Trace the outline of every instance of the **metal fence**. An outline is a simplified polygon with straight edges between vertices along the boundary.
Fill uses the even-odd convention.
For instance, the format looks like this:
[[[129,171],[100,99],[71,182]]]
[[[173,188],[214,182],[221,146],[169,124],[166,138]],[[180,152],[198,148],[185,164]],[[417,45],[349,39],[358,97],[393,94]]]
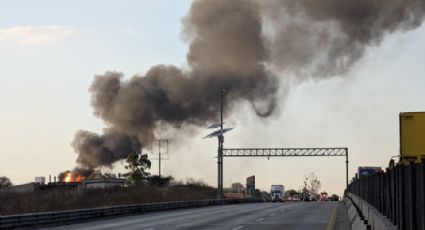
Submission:
[[[384,215],[390,219],[401,230],[425,230],[425,162],[414,164],[413,162],[406,166],[400,165],[391,168],[387,168],[385,172],[381,172],[370,175],[354,180],[348,187],[348,191],[362,198],[375,207]]]
[[[218,205],[235,204],[257,202],[261,202],[261,199],[217,199],[213,200],[207,200],[185,201],[176,202],[154,203],[131,205],[116,206],[101,208],[85,209],[65,211],[55,212],[34,213],[17,215],[0,216],[0,229],[32,228],[41,226],[67,224],[77,223],[86,220],[111,217],[145,213],[147,212],[162,211],[177,209]]]

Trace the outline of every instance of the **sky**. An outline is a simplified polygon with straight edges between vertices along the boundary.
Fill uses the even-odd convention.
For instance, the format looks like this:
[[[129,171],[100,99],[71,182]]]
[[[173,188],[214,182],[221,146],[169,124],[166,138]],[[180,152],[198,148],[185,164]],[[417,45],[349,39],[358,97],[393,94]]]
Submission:
[[[182,34],[182,19],[189,11],[191,1],[61,1],[46,0],[32,1],[0,1],[0,126],[0,174],[8,177],[16,184],[31,182],[37,176],[56,175],[64,170],[73,168],[77,157],[70,144],[77,130],[84,129],[100,133],[107,124],[93,114],[88,90],[95,76],[109,70],[121,71],[127,79],[136,74],[143,74],[152,66],[158,64],[171,64],[181,67],[185,66],[188,46]],[[402,111],[424,111],[425,85],[425,70],[422,66],[425,59],[425,27],[421,26],[415,30],[387,35],[379,47],[369,47],[365,56],[345,75],[323,80],[310,80],[289,83],[289,87],[280,87],[278,110],[268,118],[257,117],[249,104],[241,104],[232,114],[226,114],[225,125],[236,128],[226,135],[225,147],[255,147],[259,148],[286,147],[349,147],[349,178],[353,177],[358,166],[375,166],[386,167],[392,156],[399,155],[398,114]],[[305,175],[314,172],[322,183],[322,189],[331,193],[342,194],[345,184],[345,158],[224,158],[224,186],[237,182],[245,183],[246,177],[255,175],[258,189],[269,190],[271,184],[284,184],[286,188],[300,189]],[[216,139],[202,139],[210,130],[191,126],[192,134],[179,136],[179,132],[160,132],[160,138],[171,140],[166,159],[162,163],[162,173],[183,181],[192,177],[216,186]],[[105,168],[107,172],[123,172],[123,162],[118,162],[113,169]],[[152,160],[151,174],[158,174],[158,161]]]

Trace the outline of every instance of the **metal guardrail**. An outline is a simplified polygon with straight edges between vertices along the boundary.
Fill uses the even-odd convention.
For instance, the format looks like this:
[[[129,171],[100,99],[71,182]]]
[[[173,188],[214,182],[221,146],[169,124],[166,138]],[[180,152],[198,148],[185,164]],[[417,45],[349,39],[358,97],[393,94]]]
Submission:
[[[86,220],[135,214],[139,214],[149,212],[162,211],[187,208],[211,206],[218,205],[236,204],[245,203],[260,202],[263,200],[257,199],[215,199],[213,200],[206,200],[184,201],[175,202],[153,203],[130,205],[115,206],[100,208],[84,209],[64,211],[54,212],[33,213],[16,215],[0,216],[0,229],[32,228],[50,225],[70,224]]]
[[[389,168],[384,172],[377,173],[354,180],[348,187],[348,192],[352,193],[362,198],[369,204],[375,207],[381,213],[392,221],[393,224],[397,225],[399,230],[425,230],[425,162],[415,164],[411,161],[410,165],[399,165],[395,167]]]

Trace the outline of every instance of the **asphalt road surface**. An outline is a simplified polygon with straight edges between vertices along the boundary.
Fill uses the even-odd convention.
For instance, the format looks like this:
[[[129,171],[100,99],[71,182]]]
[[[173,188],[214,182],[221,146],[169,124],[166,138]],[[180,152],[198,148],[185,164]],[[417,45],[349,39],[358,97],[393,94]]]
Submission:
[[[296,203],[259,203],[232,205],[217,206],[160,212],[103,220],[94,221],[77,224],[61,226],[57,226],[49,229],[59,229],[63,230],[70,229],[94,230],[109,229],[117,229],[121,230],[134,229],[156,230],[199,229],[239,230],[262,229],[301,229],[305,230],[316,229],[327,229],[329,223],[334,215],[338,202],[300,202]]]

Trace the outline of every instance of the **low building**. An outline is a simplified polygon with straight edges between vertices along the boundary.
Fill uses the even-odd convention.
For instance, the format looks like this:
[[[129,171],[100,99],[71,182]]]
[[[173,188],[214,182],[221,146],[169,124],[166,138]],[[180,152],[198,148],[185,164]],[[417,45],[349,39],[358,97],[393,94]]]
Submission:
[[[45,177],[35,177],[35,183],[41,184],[45,184],[46,180]]]
[[[233,183],[231,186],[232,192],[237,193],[244,193],[245,191],[245,190],[244,186],[240,183],[236,182],[238,183]]]
[[[58,192],[79,192],[79,186],[82,184],[79,182],[52,182],[44,185],[40,185],[39,189],[42,191],[47,192],[47,191]]]
[[[36,183],[32,182],[34,183],[28,183],[19,185],[15,185],[3,188],[0,189],[0,192],[13,193],[32,193],[40,190],[40,184]]]
[[[120,187],[124,187],[126,180],[127,179],[119,178],[94,178],[92,179],[88,179],[83,181],[83,184],[86,189],[106,189]]]

